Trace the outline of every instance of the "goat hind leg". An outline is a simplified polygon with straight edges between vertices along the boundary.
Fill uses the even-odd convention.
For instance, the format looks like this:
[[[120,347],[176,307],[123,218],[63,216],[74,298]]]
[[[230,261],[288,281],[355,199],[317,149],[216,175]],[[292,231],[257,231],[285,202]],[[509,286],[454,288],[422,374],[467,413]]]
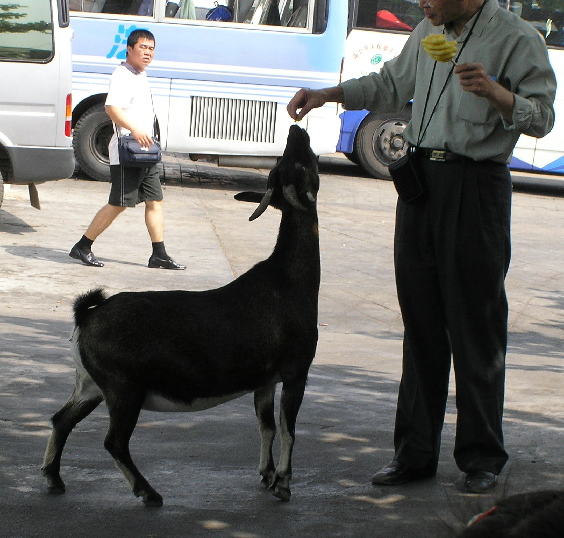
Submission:
[[[280,423],[281,447],[278,468],[277,466],[275,481],[272,487],[274,496],[286,502],[290,500],[291,495],[290,486],[290,482],[292,474],[291,460],[295,436],[295,426],[298,413],[302,402],[306,384],[306,380],[289,383],[284,382],[281,393],[280,410]]]
[[[107,399],[110,421],[108,432],[105,439],[104,446],[114,459],[117,466],[131,485],[134,495],[142,498],[144,505],[151,507],[159,507],[163,504],[161,496],[151,486],[134,464],[129,451],[129,442],[138,420],[143,398],[135,398],[128,394],[121,394],[116,398]]]
[[[261,476],[261,483],[267,487],[273,486],[275,479],[275,467],[272,452],[273,443],[276,433],[276,424],[274,416],[274,399],[276,388],[276,384],[271,384],[254,391],[254,403],[256,415],[258,420],[261,443],[259,468],[259,472]]]
[[[103,399],[102,393],[88,374],[84,371],[77,372],[77,379],[75,388],[69,400],[52,418],[53,429],[47,444],[42,467],[42,473],[47,478],[48,492],[56,494],[61,494],[65,492],[65,485],[60,476],[60,466],[63,449],[70,433],[77,424],[85,418],[100,404]]]

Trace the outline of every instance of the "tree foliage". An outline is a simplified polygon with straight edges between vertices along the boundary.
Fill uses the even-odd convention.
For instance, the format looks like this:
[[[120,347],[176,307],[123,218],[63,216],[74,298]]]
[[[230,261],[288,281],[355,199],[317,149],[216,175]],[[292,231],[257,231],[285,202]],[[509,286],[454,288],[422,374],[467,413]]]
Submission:
[[[27,13],[15,12],[15,10],[19,10],[23,7],[27,7],[19,4],[0,4],[0,33],[25,33],[35,31],[45,33],[50,30],[50,23],[45,21],[41,21],[25,23],[14,22],[26,17]]]

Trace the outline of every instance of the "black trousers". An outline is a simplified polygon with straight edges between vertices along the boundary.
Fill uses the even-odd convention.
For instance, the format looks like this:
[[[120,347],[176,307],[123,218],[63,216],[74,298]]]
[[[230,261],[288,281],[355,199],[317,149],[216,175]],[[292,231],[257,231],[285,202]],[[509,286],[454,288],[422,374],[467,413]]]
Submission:
[[[394,437],[396,459],[412,468],[423,470],[437,470],[448,389],[451,359],[455,369],[457,418],[454,458],[461,471],[484,470],[499,474],[508,457],[503,444],[502,421],[504,393],[508,308],[504,283],[510,260],[511,179],[507,166],[490,162],[435,162],[424,160],[423,167],[428,191],[423,200],[411,205],[399,201],[397,206],[394,253],[397,291],[404,324],[403,369],[399,392]]]

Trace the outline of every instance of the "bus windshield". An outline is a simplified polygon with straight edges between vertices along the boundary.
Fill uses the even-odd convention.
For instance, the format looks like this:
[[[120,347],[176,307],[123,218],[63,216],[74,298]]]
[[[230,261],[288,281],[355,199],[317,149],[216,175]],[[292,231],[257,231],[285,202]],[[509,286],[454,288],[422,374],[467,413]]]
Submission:
[[[354,78],[378,71],[384,63],[398,55],[410,33],[424,17],[418,0],[350,0],[350,17],[342,80]],[[500,7],[513,12],[536,28],[547,44],[550,61],[556,74],[558,85],[555,104],[556,121],[553,130],[545,138],[537,139],[522,135],[517,144],[510,165],[511,169],[544,172],[554,174],[564,174],[564,150],[561,143],[564,132],[564,7],[562,0],[527,0],[521,1],[499,0]],[[402,137],[402,132],[410,118],[410,106],[400,113],[386,114],[370,113],[366,111],[346,111],[341,114],[342,124],[338,148],[352,160],[362,165],[371,176],[389,178],[388,165],[405,155],[406,147]]]

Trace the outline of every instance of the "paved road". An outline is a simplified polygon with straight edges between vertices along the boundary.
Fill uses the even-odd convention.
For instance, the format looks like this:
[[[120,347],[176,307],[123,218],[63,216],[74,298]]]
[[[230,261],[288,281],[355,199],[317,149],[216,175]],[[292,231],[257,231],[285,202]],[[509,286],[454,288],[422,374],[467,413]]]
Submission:
[[[10,188],[0,213],[0,537],[145,537],[172,538],[189,536],[246,538],[329,537],[449,537],[497,497],[530,490],[564,487],[562,442],[564,430],[564,310],[564,197],[515,192],[513,211],[513,259],[507,283],[511,308],[505,425],[507,446],[511,457],[495,493],[479,496],[463,493],[461,476],[452,459],[455,404],[450,394],[439,473],[434,479],[400,487],[376,488],[370,485],[371,474],[392,457],[392,428],[400,370],[401,322],[394,290],[392,248],[395,194],[391,183],[362,177],[356,168],[343,159],[322,159],[322,185],[319,197],[322,269],[320,300],[320,341],[298,422],[291,503],[280,503],[258,485],[258,435],[250,396],[196,415],[143,413],[131,443],[134,460],[165,499],[162,509],[146,509],[133,495],[102,445],[108,418],[102,405],[72,433],[63,456],[62,474],[68,485],[64,496],[48,496],[39,469],[50,428],[49,417],[70,397],[74,376],[68,341],[71,325],[71,303],[76,294],[101,284],[109,291],[156,289],[205,289],[223,285],[272,252],[280,216],[272,209],[252,223],[247,220],[254,206],[233,200],[235,191],[265,188],[266,170],[223,169],[170,156],[166,164],[166,244],[172,256],[189,267],[185,272],[151,271],[146,265],[150,250],[141,208],[126,211],[95,244],[95,255],[107,265],[101,269],[87,267],[69,258],[67,253],[107,197],[107,184],[72,179],[40,185],[41,212],[29,207],[25,187]]]

